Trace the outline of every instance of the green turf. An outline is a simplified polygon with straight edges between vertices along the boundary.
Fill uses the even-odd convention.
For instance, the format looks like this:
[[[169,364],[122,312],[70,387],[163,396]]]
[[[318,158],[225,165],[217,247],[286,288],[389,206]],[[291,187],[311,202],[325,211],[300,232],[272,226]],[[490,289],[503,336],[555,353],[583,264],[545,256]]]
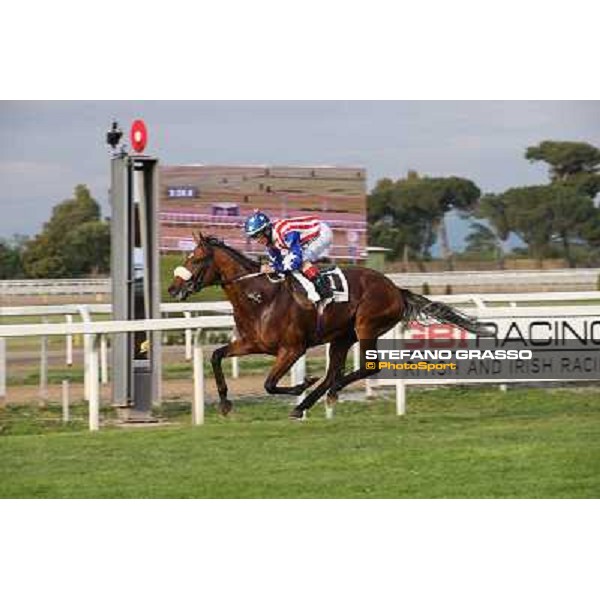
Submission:
[[[493,388],[474,390],[458,389],[410,390],[407,416],[395,417],[393,401],[346,402],[338,406],[335,419],[327,422],[319,405],[305,422],[287,422],[288,403],[278,401],[239,404],[230,419],[219,418],[209,406],[204,427],[189,426],[189,405],[166,405],[161,416],[169,419],[169,426],[142,430],[124,430],[107,424],[98,434],[85,431],[85,410],[81,407],[74,412],[78,420],[67,428],[59,424],[59,409],[0,408],[0,497],[7,498],[395,498],[511,497],[526,498],[597,498],[600,493],[600,401],[596,389],[511,390],[504,394]]]

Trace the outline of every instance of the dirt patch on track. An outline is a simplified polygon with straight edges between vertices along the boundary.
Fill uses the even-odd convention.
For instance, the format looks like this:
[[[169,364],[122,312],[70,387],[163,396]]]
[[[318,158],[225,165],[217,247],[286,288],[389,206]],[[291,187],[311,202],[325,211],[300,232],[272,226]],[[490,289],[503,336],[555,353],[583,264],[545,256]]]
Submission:
[[[62,402],[62,384],[49,384],[48,389],[48,395],[47,399],[40,398],[39,387],[35,385],[17,386],[8,386],[6,398],[2,402],[14,404],[37,404],[42,402],[57,403]],[[227,379],[229,397],[233,402],[265,397],[264,382],[266,374],[248,375],[235,379],[230,376]],[[191,401],[193,394],[193,380],[177,379],[179,380],[163,380],[162,385],[162,401]],[[206,402],[209,404],[218,401],[218,395],[213,377],[205,377]],[[83,383],[71,383],[69,387],[71,402],[79,402],[83,400]],[[111,404],[111,383],[100,386],[101,403],[106,404]],[[359,382],[348,387],[348,391],[364,390],[364,382]],[[284,400],[289,399],[291,403],[294,398],[283,396],[273,396]],[[289,385],[289,376],[282,380],[282,385]]]

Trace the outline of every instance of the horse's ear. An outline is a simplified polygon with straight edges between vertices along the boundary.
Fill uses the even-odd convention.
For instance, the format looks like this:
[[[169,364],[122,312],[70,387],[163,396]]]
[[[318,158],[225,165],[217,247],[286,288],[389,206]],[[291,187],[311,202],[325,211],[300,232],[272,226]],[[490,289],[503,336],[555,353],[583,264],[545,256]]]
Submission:
[[[201,232],[192,232],[192,235],[195,242],[197,246],[201,245],[203,243],[204,239]]]

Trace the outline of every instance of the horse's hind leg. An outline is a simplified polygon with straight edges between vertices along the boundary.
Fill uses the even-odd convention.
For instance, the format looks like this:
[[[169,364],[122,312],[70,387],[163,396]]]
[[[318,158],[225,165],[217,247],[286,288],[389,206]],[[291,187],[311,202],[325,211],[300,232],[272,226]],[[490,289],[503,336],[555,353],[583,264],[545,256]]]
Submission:
[[[304,411],[310,409],[318,400],[330,387],[336,378],[340,376],[343,370],[348,352],[355,340],[354,338],[346,338],[331,342],[329,353],[330,360],[328,370],[322,382],[307,395],[305,399],[292,410],[290,414],[290,418],[299,419],[303,417]]]
[[[390,329],[398,322],[401,311],[400,297],[397,293],[392,302],[382,304],[375,301],[369,302],[365,301],[360,305],[356,315],[355,328],[356,337],[360,341],[361,354],[370,349],[377,349],[377,338]],[[348,385],[357,381],[376,374],[379,370],[377,360],[373,369],[366,369],[366,362],[362,359],[360,368],[334,381],[330,393],[334,395]],[[379,310],[371,310],[374,304]]]
[[[328,391],[327,396],[325,402],[328,416],[332,416],[333,406],[337,403],[338,397],[338,391],[333,388],[333,383],[337,380],[339,380],[343,377],[346,357],[344,357],[343,361],[338,368],[335,374],[333,374],[330,387]],[[346,351],[346,355],[347,355],[349,348]]]
[[[336,379],[331,386],[330,394],[336,397],[339,391],[350,384],[375,374],[380,370],[377,362],[375,362],[376,368],[366,370],[366,366],[363,361],[359,369]],[[370,349],[377,349],[377,341],[376,336],[366,339],[364,338],[360,340],[361,354]]]
[[[319,378],[308,378],[303,382],[295,386],[287,387],[277,386],[277,383],[303,353],[305,349],[287,349],[283,348],[278,354],[275,363],[265,381],[265,389],[270,394],[299,395],[316,382]]]

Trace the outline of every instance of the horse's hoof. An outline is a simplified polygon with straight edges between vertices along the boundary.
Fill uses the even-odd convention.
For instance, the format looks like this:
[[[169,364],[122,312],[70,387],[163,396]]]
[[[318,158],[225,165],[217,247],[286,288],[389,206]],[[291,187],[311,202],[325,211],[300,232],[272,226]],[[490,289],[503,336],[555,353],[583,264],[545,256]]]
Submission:
[[[223,416],[227,416],[231,411],[233,407],[233,406],[232,402],[228,400],[224,400],[219,403],[219,413]]]
[[[304,418],[304,411],[300,409],[296,408],[294,408],[289,414],[289,419],[292,420],[303,420]]]

